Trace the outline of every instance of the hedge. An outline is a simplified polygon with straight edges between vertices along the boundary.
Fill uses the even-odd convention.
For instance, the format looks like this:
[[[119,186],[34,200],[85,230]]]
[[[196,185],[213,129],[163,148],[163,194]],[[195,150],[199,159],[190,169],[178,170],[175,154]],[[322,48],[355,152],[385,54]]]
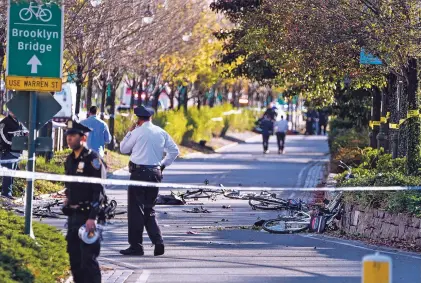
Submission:
[[[163,111],[158,112],[154,117],[153,122],[167,131],[172,137],[176,143],[180,144],[191,141],[196,142],[203,140],[208,141],[213,137],[223,136],[227,130],[237,131],[241,132],[252,129],[257,118],[260,114],[248,109],[243,109],[240,114],[223,115],[225,113],[234,110],[230,103],[213,107],[203,106],[199,109],[195,107],[191,107],[186,109]],[[117,141],[121,141],[126,134],[129,127],[135,123],[136,118],[133,114],[126,116],[120,115],[116,117],[115,128],[115,134]],[[223,118],[221,119],[213,119],[211,118]]]
[[[406,175],[405,165],[406,161],[405,158],[400,158],[392,159],[391,154],[385,154],[383,149],[380,150],[367,147],[369,142],[367,129],[353,128],[351,122],[344,120],[334,120],[331,124],[331,131],[329,135],[329,143],[332,155],[332,161],[331,168],[341,174],[336,177],[338,187],[355,187],[363,186],[367,187],[382,186],[418,186],[421,182],[421,176],[410,176]],[[344,193],[344,198],[345,202],[371,208],[382,209],[386,210],[392,213],[408,213],[416,216],[421,217],[421,192],[417,191],[363,191],[359,192],[348,192]],[[352,172],[355,178],[346,179],[347,171],[341,173],[344,170],[337,167],[340,160],[352,167]]]
[[[0,282],[5,283],[50,283],[62,281],[68,274],[69,267],[68,256],[66,252],[66,242],[62,234],[57,229],[47,225],[36,222],[33,223],[33,227],[36,238],[35,240],[23,234],[24,226],[24,219],[10,212],[0,209]]]

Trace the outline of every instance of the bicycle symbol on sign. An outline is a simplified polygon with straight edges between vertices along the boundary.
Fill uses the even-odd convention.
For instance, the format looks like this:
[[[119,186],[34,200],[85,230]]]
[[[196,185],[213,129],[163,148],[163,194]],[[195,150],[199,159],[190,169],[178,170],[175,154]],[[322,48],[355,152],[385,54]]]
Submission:
[[[20,10],[19,15],[20,19],[24,21],[28,21],[31,20],[34,15],[37,19],[38,19],[44,22],[48,22],[52,19],[52,14],[50,10],[47,9],[49,8],[43,8],[44,4],[38,4],[35,2],[30,2],[30,6],[28,8],[24,8]]]

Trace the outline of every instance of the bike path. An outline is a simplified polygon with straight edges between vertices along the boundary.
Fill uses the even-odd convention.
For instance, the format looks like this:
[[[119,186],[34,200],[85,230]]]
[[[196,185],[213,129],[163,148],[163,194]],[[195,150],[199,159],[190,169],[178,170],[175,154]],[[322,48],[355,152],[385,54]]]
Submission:
[[[253,211],[245,200],[232,200],[220,197],[215,201],[199,200],[185,206],[157,206],[157,215],[163,232],[166,245],[166,254],[161,257],[152,257],[153,249],[146,234],[144,235],[145,257],[129,257],[121,256],[118,251],[127,247],[127,221],[124,215],[119,217],[106,227],[100,261],[104,269],[104,282],[155,282],[274,282],[297,283],[354,283],[361,282],[361,259],[365,255],[374,253],[374,249],[359,243],[332,239],[310,234],[284,235],[272,234],[246,228],[258,220],[276,218],[277,212]],[[312,170],[310,165],[326,158],[328,151],[326,137],[318,137],[288,136],[287,140],[286,155],[277,155],[274,139],[269,146],[273,153],[266,155],[262,154],[262,147],[259,139],[232,147],[223,152],[179,161],[165,171],[164,182],[200,184],[207,178],[213,184],[253,186],[293,187],[305,181]],[[394,283],[421,282],[421,259],[417,255],[398,252],[392,255],[394,266]],[[117,200],[122,209],[127,201],[127,190],[122,187],[108,188],[108,194]],[[182,211],[201,206],[207,209],[212,213],[201,214],[189,213]],[[122,169],[115,178],[128,179],[128,172]],[[294,197],[304,196],[299,192],[295,192]],[[168,194],[170,190],[162,190],[161,194]],[[284,197],[292,196],[289,191]],[[231,207],[225,210],[224,205]]]

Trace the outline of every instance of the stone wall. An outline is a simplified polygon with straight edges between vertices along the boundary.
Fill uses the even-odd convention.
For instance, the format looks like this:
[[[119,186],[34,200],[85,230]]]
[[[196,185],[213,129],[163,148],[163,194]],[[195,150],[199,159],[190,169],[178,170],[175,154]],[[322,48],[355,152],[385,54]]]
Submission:
[[[361,207],[347,204],[345,207],[345,212],[338,224],[340,229],[345,232],[354,235],[362,236],[369,239],[376,240],[389,241],[393,243],[404,243],[421,248],[421,219],[404,214],[392,214],[385,211],[374,209],[365,209]]]

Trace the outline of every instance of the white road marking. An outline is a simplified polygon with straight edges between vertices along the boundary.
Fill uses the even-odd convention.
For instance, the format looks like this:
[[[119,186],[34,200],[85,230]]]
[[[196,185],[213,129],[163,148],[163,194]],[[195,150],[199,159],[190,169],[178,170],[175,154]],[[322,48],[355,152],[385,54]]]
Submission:
[[[137,280],[136,283],[146,283],[148,279],[151,274],[151,271],[147,270],[143,270],[142,274],[141,275]]]

